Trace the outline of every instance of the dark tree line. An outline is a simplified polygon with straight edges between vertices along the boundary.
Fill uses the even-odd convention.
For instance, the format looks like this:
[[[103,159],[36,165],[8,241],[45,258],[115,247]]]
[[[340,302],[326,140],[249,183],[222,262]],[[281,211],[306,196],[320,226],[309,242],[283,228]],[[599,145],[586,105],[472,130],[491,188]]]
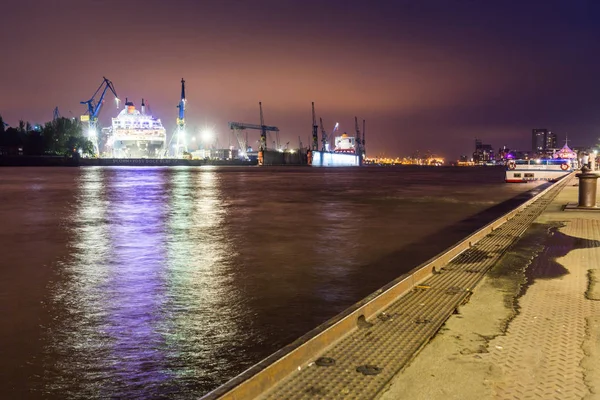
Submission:
[[[93,143],[87,139],[83,134],[84,130],[80,121],[61,117],[46,123],[42,126],[32,127],[28,122],[20,121],[18,127],[6,127],[0,115],[0,148],[5,148],[4,153],[9,149],[22,149],[18,152],[27,155],[46,155],[69,156],[80,150],[83,154],[94,155]]]

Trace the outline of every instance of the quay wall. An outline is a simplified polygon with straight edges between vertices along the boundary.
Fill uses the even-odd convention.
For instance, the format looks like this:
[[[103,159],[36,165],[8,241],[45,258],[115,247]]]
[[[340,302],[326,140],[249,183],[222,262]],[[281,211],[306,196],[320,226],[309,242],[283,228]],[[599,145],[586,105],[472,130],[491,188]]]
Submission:
[[[288,152],[281,152],[274,150],[267,150],[262,153],[264,158],[263,165],[265,166],[269,166],[292,165],[296,166],[301,165],[308,165],[308,161],[306,152],[296,151],[294,153]]]
[[[0,157],[0,167],[72,167],[76,167],[80,165],[76,158],[56,156],[20,156],[5,155]]]
[[[205,166],[209,165],[214,166],[248,166],[257,165],[257,160],[252,160],[248,161],[242,160],[198,160],[176,159],[158,159],[130,158],[126,159],[104,158],[87,158],[51,156],[0,156],[0,167],[23,167],[27,166],[32,167],[69,167],[92,166]]]
[[[200,160],[178,159],[171,159],[167,158],[163,159],[135,158],[126,158],[122,159],[118,158],[93,158],[85,159],[81,158],[79,164],[81,166],[204,166],[208,165],[215,166],[247,166],[256,165],[257,161],[231,160]]]

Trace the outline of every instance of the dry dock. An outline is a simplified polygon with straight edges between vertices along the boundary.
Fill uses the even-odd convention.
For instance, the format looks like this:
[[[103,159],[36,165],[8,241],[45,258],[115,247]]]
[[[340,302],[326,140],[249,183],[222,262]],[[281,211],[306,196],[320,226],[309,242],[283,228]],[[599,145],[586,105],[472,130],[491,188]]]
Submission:
[[[317,399],[381,399],[582,398],[596,393],[600,368],[596,368],[600,344],[600,293],[596,272],[600,262],[600,214],[592,211],[561,211],[565,204],[577,201],[577,181],[572,174],[505,216],[483,228],[449,250],[388,285],[208,395],[204,398]]]

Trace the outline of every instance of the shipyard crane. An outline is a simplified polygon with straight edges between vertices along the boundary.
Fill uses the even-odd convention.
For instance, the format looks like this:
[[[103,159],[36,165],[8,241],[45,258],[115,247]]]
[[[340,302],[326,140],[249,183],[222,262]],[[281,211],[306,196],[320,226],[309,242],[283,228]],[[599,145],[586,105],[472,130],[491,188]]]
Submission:
[[[316,124],[316,120],[314,102],[312,102],[312,125],[313,123],[312,130],[312,150],[317,152],[318,148],[318,125]]]
[[[279,141],[279,128],[274,126],[268,126],[264,124],[264,119],[261,102],[259,102],[260,116],[260,125],[240,122],[228,122],[229,128],[233,130],[241,150],[245,152],[248,148],[248,139],[242,135],[241,131],[250,129],[255,130],[260,130],[261,132],[259,147],[260,150],[267,150],[267,132],[275,132],[278,143]]]
[[[110,90],[114,94],[118,109],[119,99],[112,82],[105,77],[103,77],[103,81],[91,98],[86,101],[81,101],[80,103],[87,106],[87,114],[81,116],[81,121],[89,121],[88,136],[89,140],[93,143],[95,154],[99,155],[97,127],[98,116],[102,106],[107,90]],[[96,101],[96,95],[101,92],[101,94],[98,100]]]
[[[324,128],[322,118],[320,118],[320,126],[322,137],[321,141],[322,143],[322,151],[328,151],[328,137],[326,132]]]
[[[366,128],[365,127],[365,120],[363,119],[362,142],[362,144],[363,158],[366,154],[366,149],[365,132]]]
[[[178,157],[184,153],[182,152],[187,152],[187,147],[186,143],[185,130],[186,125],[185,122],[185,106],[186,102],[185,91],[185,82],[183,78],[181,80],[181,98],[179,103],[177,107],[179,110],[177,121],[176,136],[176,145],[175,156]]]
[[[356,140],[356,153],[360,155],[361,153],[362,155],[362,149],[361,134],[357,118],[355,115],[355,123],[356,137],[355,142]]]
[[[263,140],[262,138],[264,130],[264,143],[266,147],[266,132],[279,132],[279,128],[274,126],[260,125],[247,123],[237,122],[229,122],[228,124],[230,129],[234,131],[237,140],[240,147],[243,151],[247,151],[248,147],[248,141],[247,134],[245,138],[240,131],[249,129],[261,131],[261,147]]]
[[[267,132],[265,129],[263,113],[262,107],[262,103],[260,102],[259,101],[260,117],[261,133],[260,140],[260,144],[259,149],[263,151],[267,149],[266,142],[266,136]]]

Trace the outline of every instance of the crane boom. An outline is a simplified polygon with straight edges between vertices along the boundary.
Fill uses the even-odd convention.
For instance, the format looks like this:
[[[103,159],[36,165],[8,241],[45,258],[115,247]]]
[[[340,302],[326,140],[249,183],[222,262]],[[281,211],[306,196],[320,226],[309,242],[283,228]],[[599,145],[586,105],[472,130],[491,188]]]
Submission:
[[[268,126],[264,124],[264,117],[262,107],[262,102],[259,102],[260,116],[260,124],[255,124],[239,122],[229,122],[228,124],[230,129],[234,131],[241,151],[246,152],[248,145],[248,139],[243,137],[241,131],[250,129],[261,131],[259,146],[259,150],[267,150],[267,132],[275,132],[277,141],[275,146],[279,147],[279,128],[275,126]]]
[[[117,93],[112,82],[105,77],[103,77],[103,81],[90,99],[86,101],[81,101],[80,103],[87,106],[87,111],[88,115],[81,118],[82,121],[86,119],[89,121],[88,138],[92,143],[94,147],[95,154],[99,155],[97,126],[98,116],[100,111],[107,91],[110,90],[113,94],[117,103],[117,109],[119,100]],[[95,97],[101,91],[100,97],[96,102]]]
[[[89,100],[80,102],[82,104],[87,105],[90,121],[93,119],[97,119],[100,110],[105,96],[107,91],[109,88],[114,95],[117,102],[119,101],[118,96],[111,81],[104,77],[103,76],[103,81],[94,94]],[[95,103],[95,96],[99,93],[102,88],[102,93],[98,101]]]
[[[279,132],[279,128],[274,126],[270,126],[253,124],[237,122],[229,122],[229,128],[232,129],[244,130],[246,129],[261,130],[263,129],[267,132]]]

